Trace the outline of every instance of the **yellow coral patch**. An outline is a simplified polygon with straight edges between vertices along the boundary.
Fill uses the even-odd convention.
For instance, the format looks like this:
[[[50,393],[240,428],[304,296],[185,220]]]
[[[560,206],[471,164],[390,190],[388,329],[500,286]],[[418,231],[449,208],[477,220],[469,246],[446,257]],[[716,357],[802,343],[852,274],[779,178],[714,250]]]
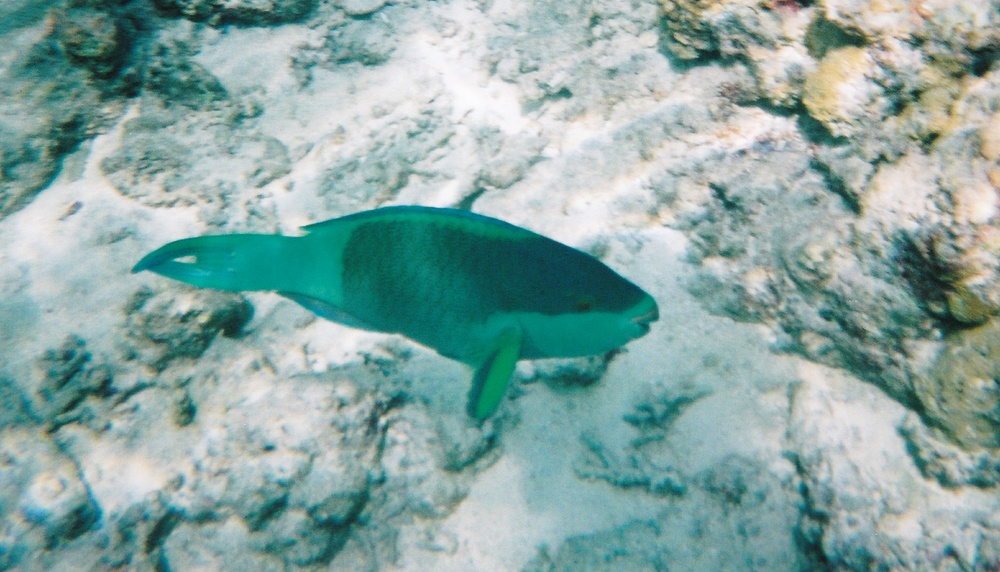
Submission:
[[[805,81],[803,101],[811,116],[829,127],[831,123],[849,119],[849,108],[862,102],[866,97],[860,91],[873,64],[872,59],[864,48],[849,46],[828,52],[813,73]]]

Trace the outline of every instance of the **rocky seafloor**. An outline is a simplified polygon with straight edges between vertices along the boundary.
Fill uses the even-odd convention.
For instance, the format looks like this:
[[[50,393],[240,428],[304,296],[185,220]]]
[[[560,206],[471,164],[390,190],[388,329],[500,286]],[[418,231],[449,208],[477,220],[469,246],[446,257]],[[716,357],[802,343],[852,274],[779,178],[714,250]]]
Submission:
[[[3,0],[0,17],[0,570],[998,570],[1000,563],[1000,7],[998,0],[441,0]],[[294,232],[304,224],[396,203],[459,207],[508,220],[594,254],[659,300],[661,317],[650,334],[611,357],[519,363],[515,386],[497,415],[480,426],[464,416],[467,369],[402,338],[363,332],[328,322],[275,295],[202,291],[129,269],[143,254],[172,239],[219,232]]]

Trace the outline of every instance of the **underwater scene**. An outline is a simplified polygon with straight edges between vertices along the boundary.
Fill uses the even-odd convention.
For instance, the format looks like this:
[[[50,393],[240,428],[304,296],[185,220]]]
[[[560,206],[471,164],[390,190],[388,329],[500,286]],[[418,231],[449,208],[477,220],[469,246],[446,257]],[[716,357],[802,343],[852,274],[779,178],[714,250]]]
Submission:
[[[1,0],[0,28],[0,571],[130,571],[995,571],[1000,570],[1000,0]]]

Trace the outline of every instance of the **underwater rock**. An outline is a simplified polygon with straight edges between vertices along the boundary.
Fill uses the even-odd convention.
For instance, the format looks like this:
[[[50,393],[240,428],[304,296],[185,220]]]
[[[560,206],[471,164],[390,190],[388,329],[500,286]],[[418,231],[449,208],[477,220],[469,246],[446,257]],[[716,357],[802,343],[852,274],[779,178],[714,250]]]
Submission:
[[[822,146],[817,148],[815,158],[816,162],[815,166],[827,175],[832,190],[843,197],[851,208],[857,210],[863,196],[876,169],[871,163],[862,159],[847,144],[837,146]]]
[[[104,363],[91,363],[92,355],[87,351],[85,341],[79,337],[71,335],[57,348],[47,350],[38,361],[37,365],[42,374],[42,382],[38,391],[41,397],[40,416],[51,424],[50,430],[56,429],[63,424],[80,418],[80,412],[73,412],[90,396],[100,399],[108,397],[113,392],[111,369]]]
[[[57,173],[63,156],[85,139],[104,118],[100,92],[93,87],[84,71],[71,65],[45,40],[24,55],[21,65],[7,71],[0,86],[0,218],[18,210],[33,199]]]
[[[387,18],[373,18],[366,16],[353,18],[341,12],[336,12],[324,20],[321,36],[312,42],[298,46],[292,54],[290,63],[300,84],[304,86],[313,81],[316,71],[322,69],[339,72],[344,65],[357,64],[364,66],[378,66],[389,61],[398,46],[400,33],[397,24]]]
[[[805,80],[817,64],[800,45],[783,46],[776,50],[762,50],[755,53],[755,57],[751,62],[751,68],[757,81],[757,91],[771,104],[784,107],[793,107],[801,100]]]
[[[49,349],[39,361],[39,368],[43,371],[44,383],[42,392],[47,394],[50,398],[57,392],[63,389],[69,382],[80,373],[91,358],[90,353],[85,351],[85,342],[77,336],[69,336],[58,349]]]
[[[541,381],[551,388],[563,388],[586,387],[598,382],[606,372],[612,355],[599,355],[581,358],[554,360],[543,360],[531,362],[525,362],[519,366],[519,376],[523,377],[522,383],[526,384]]]
[[[623,489],[638,489],[655,495],[672,496],[686,494],[688,487],[685,478],[676,468],[657,459],[647,451],[643,451],[638,447],[623,454],[610,450],[594,438],[582,437],[586,451],[576,463],[575,472],[578,477],[585,480],[601,480],[612,486]]]
[[[30,401],[14,380],[0,375],[0,431],[8,427],[21,425],[28,426],[38,424],[38,417],[31,412]]]
[[[125,563],[181,569],[208,563],[227,569],[353,569],[361,556],[385,564],[397,550],[397,528],[418,518],[440,518],[450,513],[467,494],[474,475],[489,463],[496,440],[494,430],[474,428],[456,416],[464,430],[439,426],[443,421],[424,405],[404,402],[376,389],[387,383],[404,383],[409,371],[389,372],[390,381],[360,363],[317,374],[276,375],[267,361],[245,352],[211,363],[194,362],[180,372],[191,378],[184,386],[199,412],[186,426],[173,423],[163,392],[142,392],[129,406],[116,409],[112,427],[97,443],[80,434],[61,435],[92,480],[96,496],[115,508],[103,514],[103,533],[110,536],[110,545],[98,552],[105,568]],[[141,483],[120,483],[120,473],[141,470]],[[106,447],[123,454],[118,461],[96,452]],[[134,487],[154,487],[136,499]],[[160,373],[156,383],[165,387],[169,382]]]
[[[851,206],[829,190],[821,173],[814,168],[810,157],[790,146],[780,151],[746,154],[696,168],[712,194],[701,216],[677,222],[691,237],[689,257],[701,263],[701,270],[689,281],[688,288],[712,311],[746,321],[762,321],[775,327],[778,348],[795,351],[820,363],[847,368],[879,384],[903,402],[913,402],[913,392],[909,379],[911,348],[899,342],[903,339],[933,339],[935,324],[899,275],[900,269],[878,252],[894,252],[896,246],[885,238],[884,228],[874,227],[869,234],[851,223]],[[870,246],[868,250],[849,247],[854,240]]]
[[[113,12],[83,7],[74,7],[64,11],[56,11],[54,17],[54,35],[71,60],[78,62],[97,77],[106,78],[113,76],[122,69],[131,53],[134,31],[127,19],[118,16]]]
[[[293,488],[288,498],[289,506],[301,508],[312,519],[321,525],[335,527],[343,527],[351,524],[364,507],[369,497],[369,473],[361,467],[343,467],[343,462],[328,453],[314,458],[312,470]]]
[[[195,21],[207,21],[213,25],[235,24],[260,26],[297,21],[310,13],[315,5],[315,0],[154,0],[155,4],[164,11]]]
[[[980,143],[980,154],[986,159],[996,165],[1000,159],[1000,112],[996,112],[990,117],[980,129],[979,133]],[[994,182],[995,187],[1000,188],[995,182],[991,170],[991,182]]]
[[[71,540],[87,531],[98,519],[100,512],[92,502],[87,491],[73,470],[72,464],[64,461],[57,472],[44,471],[36,474],[31,480],[26,489],[19,505],[22,516],[29,522],[43,527],[46,547],[50,548],[63,540]]]
[[[118,514],[108,515],[107,529],[110,541],[100,555],[98,563],[103,567],[109,569],[139,564],[152,568],[154,563],[164,563],[161,544],[164,538],[170,535],[180,520],[180,515],[165,504],[163,495],[153,494],[146,499],[130,505]]]
[[[491,32],[482,62],[496,77],[519,88],[518,96],[526,112],[532,115],[550,114],[563,120],[570,120],[590,113],[611,114],[616,106],[628,107],[629,102],[650,98],[668,75],[664,60],[651,50],[656,44],[658,26],[657,7],[652,2],[627,5],[609,1],[588,5],[578,3],[545,1],[531,4],[526,14],[500,14],[501,20]]]
[[[339,0],[340,7],[350,16],[366,16],[379,10],[386,4],[387,0]]]
[[[998,196],[989,181],[988,168],[974,129],[963,129],[942,138],[933,154],[914,152],[874,169],[848,148],[830,146],[820,151],[820,165],[787,149],[780,166],[771,157],[747,155],[712,168],[704,178],[715,199],[706,205],[707,211],[677,225],[691,235],[689,255],[703,267],[689,286],[712,310],[743,320],[759,320],[779,326],[778,347],[794,350],[822,363],[847,368],[879,385],[904,404],[934,411],[936,404],[918,404],[934,395],[914,385],[928,365],[926,346],[939,338],[940,319],[955,319],[968,324],[980,323],[996,313],[999,305],[1000,234],[995,227]],[[991,81],[980,81],[968,109],[991,109],[984,102],[996,97]],[[964,125],[988,124],[990,114],[969,112]],[[751,182],[761,169],[771,171],[765,180]],[[839,192],[848,202],[839,204],[829,190]],[[793,191],[774,181],[795,181]],[[832,189],[813,177],[822,174]]]
[[[726,4],[725,0],[704,2],[697,0],[660,0],[666,47],[675,55],[684,60],[692,60],[718,49],[718,42],[711,25],[705,15],[711,11],[717,10]]]
[[[410,178],[417,172],[427,175],[433,172],[428,166],[442,150],[447,149],[455,132],[455,126],[446,119],[444,110],[431,106],[414,115],[401,117],[372,136],[366,147],[338,159],[325,170],[318,192],[329,212],[338,213],[351,213],[369,204],[381,204],[391,201],[410,182]]]
[[[780,3],[772,1],[746,4],[739,2],[727,2],[725,7],[707,17],[718,43],[718,51],[723,56],[745,61],[752,72],[760,96],[773,105],[793,107],[801,100],[805,80],[816,66],[816,61],[807,48],[806,39],[813,10],[802,7],[796,1]]]
[[[1000,310],[1000,192],[990,176],[997,168],[989,131],[1000,96],[996,71],[963,83],[938,139],[926,150],[904,130],[870,146],[866,138],[898,128],[902,123],[872,128],[886,118],[879,105],[861,105],[845,115],[832,112],[851,100],[835,90],[820,98],[815,75],[807,85],[806,107],[849,142],[845,145],[820,145],[811,160],[789,153],[780,169],[801,165],[800,175],[783,174],[772,169],[769,180],[751,184],[749,178],[726,173],[756,171],[739,165],[760,160],[749,155],[711,169],[704,179],[715,200],[707,204],[707,210],[677,224],[691,236],[690,256],[703,266],[689,287],[710,309],[743,320],[759,320],[779,326],[776,348],[791,349],[821,363],[846,368],[883,388],[900,402],[928,414],[932,422],[952,428],[945,433],[972,431],[958,428],[984,415],[989,403],[975,401],[960,367],[955,367],[945,389],[930,371],[943,324],[956,321],[966,328],[992,319]],[[880,73],[872,50],[849,46],[828,50],[823,62],[847,66],[830,74],[854,70],[857,80],[867,84]],[[875,166],[865,157],[891,149],[911,150]],[[991,447],[979,437],[951,435],[961,442]],[[773,180],[794,181],[795,192],[785,192]],[[829,190],[843,196],[845,204],[831,204]],[[825,183],[815,187],[814,175],[822,175]],[[778,215],[782,208],[795,212],[795,216]],[[883,88],[873,83],[866,88],[875,93]],[[836,104],[834,110],[824,107],[823,100]]]
[[[624,421],[636,429],[638,435],[624,451],[614,451],[595,437],[587,435],[580,437],[585,450],[576,461],[574,471],[579,478],[587,480],[602,480],[615,487],[626,489],[636,488],[657,496],[682,496],[686,494],[693,478],[677,468],[668,447],[662,447],[674,424],[691,405],[710,394],[710,390],[691,387],[683,387],[664,392],[643,396],[630,412],[623,416]]]
[[[485,163],[478,175],[474,184],[477,188],[488,189],[507,189],[523,178],[530,167],[542,159],[541,154],[548,142],[543,138],[525,134],[506,136],[498,127],[484,127],[479,130],[476,139],[483,157],[481,162]]]
[[[253,314],[253,308],[245,298],[237,294],[206,290],[188,291],[166,290],[158,293],[144,287],[133,295],[127,307],[125,328],[127,337],[125,347],[129,358],[138,360],[157,370],[163,370],[176,358],[199,358],[217,335],[237,336]]]
[[[196,111],[181,106],[165,104],[153,96],[141,100],[139,116],[126,121],[123,144],[107,155],[99,164],[101,170],[120,193],[148,206],[165,207],[198,205],[200,219],[212,226],[253,223],[255,229],[276,228],[274,213],[268,212],[257,196],[236,202],[239,188],[261,188],[288,174],[292,168],[288,148],[276,138],[260,133],[246,114],[256,113],[243,107],[243,102],[227,100]],[[195,156],[210,157],[214,163],[209,167],[205,161],[195,161]]]
[[[824,19],[843,29],[860,34],[869,40],[882,40],[888,38],[907,38],[919,30],[918,25],[925,14],[934,10],[927,1],[914,6],[911,2],[900,0],[879,1],[875,0],[820,0],[818,4],[822,10]]]
[[[126,127],[126,143],[101,161],[100,168],[112,183],[123,195],[135,198],[152,206],[186,205],[194,204],[196,198],[185,187],[186,180],[183,175],[191,161],[191,150],[176,138],[171,136],[167,129],[174,122],[171,116],[151,114],[128,121]]]
[[[37,193],[55,177],[65,156],[119,115],[123,108],[122,100],[135,94],[138,83],[136,65],[131,61],[136,35],[129,10],[118,6],[88,7],[72,4],[68,7],[53,10],[49,23],[36,36],[34,43],[10,42],[11,50],[0,71],[0,219],[30,202]],[[39,17],[34,8],[15,4],[11,16],[15,21],[22,17],[25,25]]]
[[[115,475],[104,468],[109,460],[85,452],[95,445],[77,441],[72,448],[85,459],[83,468],[95,478],[95,490],[117,508],[105,514],[106,529],[118,531],[101,557],[107,566],[120,562],[162,565],[177,569],[212,561],[223,568],[260,569],[319,566],[332,560],[348,540],[351,528],[367,503],[378,461],[381,431],[372,431],[369,424],[378,417],[376,402],[354,389],[350,378],[326,379],[311,377],[276,380],[272,372],[224,362],[187,370],[197,377],[187,387],[199,408],[199,415],[187,426],[171,424],[168,411],[154,400],[119,413],[115,429],[102,437],[119,451],[129,451],[128,460],[117,462],[122,471],[136,470],[128,465],[135,463],[146,477],[141,486],[155,488],[128,504],[121,499],[134,495],[132,483],[115,486]],[[156,434],[139,441],[136,435],[153,426]]]
[[[895,427],[908,413],[872,386],[830,370],[806,368],[803,383],[795,388],[792,406],[792,423],[789,428],[789,455],[793,458],[803,486],[802,535],[813,546],[828,568],[856,569],[860,568],[945,570],[985,558],[985,545],[1000,540],[996,529],[986,530],[980,525],[992,518],[980,510],[984,498],[958,503],[954,495],[923,479],[907,454]]]
[[[963,448],[955,445],[953,439],[945,435],[941,435],[939,430],[929,428],[921,418],[915,414],[907,414],[900,426],[900,432],[907,443],[907,449],[913,457],[915,463],[926,478],[935,480],[944,487],[955,488],[970,486],[992,489],[1000,485],[1000,452],[995,448]]]
[[[201,65],[193,60],[194,52],[192,47],[182,42],[167,42],[157,45],[146,60],[145,71],[145,84],[147,88],[158,95],[166,102],[170,104],[178,103],[194,109],[208,109],[227,100],[229,95],[220,81]]]
[[[323,44],[316,52],[320,62],[328,67],[346,63],[355,62],[367,66],[373,66],[387,62],[398,45],[398,39],[394,29],[389,23],[378,18],[350,20],[339,26],[334,26],[328,33]]]
[[[820,66],[810,75],[804,101],[811,115],[826,126],[834,135],[849,135],[851,146],[869,162],[881,156],[891,159],[927,146],[937,135],[949,129],[948,118],[964,86],[963,78],[985,74],[994,56],[981,56],[983,38],[996,38],[999,18],[987,3],[970,2],[941,5],[930,2],[879,2],[868,0],[831,0],[817,4],[823,16],[815,22],[807,39],[811,52],[822,59]]]
[[[1000,320],[993,319],[980,327],[952,332],[945,339],[945,348],[928,374],[916,378],[914,382],[917,397],[923,406],[925,415],[932,424],[942,430],[946,436],[966,449],[987,448],[1000,448]]]
[[[4,530],[0,544],[0,569],[9,569],[28,562],[45,567],[49,552],[57,554],[65,544],[89,531],[98,521],[102,513],[79,476],[76,466],[65,456],[40,427],[22,426],[5,428],[0,434],[0,456],[4,461],[0,467],[0,529]]]
[[[496,447],[500,429],[495,425],[490,425],[480,428],[471,426],[456,416],[441,416],[438,420],[435,430],[440,449],[438,465],[446,471],[453,472],[482,469],[497,459],[500,453]]]
[[[869,52],[860,47],[845,47],[827,53],[805,81],[803,103],[812,117],[819,121],[836,136],[855,136],[870,123],[881,121],[889,114],[890,106],[878,82],[879,69]]]
[[[387,417],[388,424],[385,429],[385,449],[380,457],[379,471],[384,480],[372,490],[371,509],[376,514],[397,514],[428,519],[440,519],[453,512],[468,494],[474,475],[491,464],[498,457],[495,447],[497,436],[494,422],[489,422],[482,428],[470,428],[460,419],[436,419],[427,408],[407,405]]]
[[[897,157],[924,144],[946,127],[943,118],[954,101],[961,76],[982,74],[996,58],[984,47],[1000,33],[995,2],[939,5],[927,2],[852,0],[829,0],[814,3],[794,1],[713,0],[709,1],[661,0],[662,39],[666,49],[679,59],[706,61],[720,56],[745,62],[753,74],[757,94],[772,104],[792,108],[801,103],[834,136],[848,136],[850,146],[868,162],[881,157]]]
[[[988,0],[981,2],[974,0],[964,0],[956,2],[937,0],[925,0],[911,6],[909,17],[910,21],[922,24],[922,28],[914,34],[927,42],[923,49],[934,59],[961,65],[970,71],[983,70],[996,58],[995,54],[989,55],[983,52],[989,52],[989,46],[996,46],[1000,38],[1000,3],[995,0]],[[979,59],[985,55],[986,60]]]
[[[700,0],[661,0],[662,32],[665,47],[673,55],[683,60],[703,59],[721,56],[746,62],[752,72],[758,95],[775,105],[792,107],[802,98],[803,81],[817,64],[807,47],[806,40],[815,11],[804,2]]]
[[[936,218],[925,217],[921,226],[906,233],[918,254],[918,262],[927,265],[939,292],[935,302],[944,306],[948,315],[962,323],[973,325],[981,323],[1000,312],[1000,188],[997,177],[997,161],[990,159],[990,136],[983,134],[991,129],[995,107],[1000,100],[1000,71],[995,70],[980,78],[968,81],[954,105],[949,120],[953,126],[944,132],[936,144],[932,157],[939,191],[935,201],[939,213]]]

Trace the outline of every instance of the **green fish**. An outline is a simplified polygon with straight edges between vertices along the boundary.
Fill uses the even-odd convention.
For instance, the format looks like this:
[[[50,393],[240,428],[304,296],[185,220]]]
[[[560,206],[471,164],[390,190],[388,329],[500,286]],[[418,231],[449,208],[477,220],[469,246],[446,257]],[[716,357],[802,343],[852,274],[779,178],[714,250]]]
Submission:
[[[376,209],[305,226],[305,236],[237,234],[189,238],[171,242],[140,259],[132,272],[148,270],[195,286],[230,291],[275,291],[318,315],[341,324],[378,332],[398,333],[475,369],[467,406],[469,416],[483,421],[498,408],[518,360],[604,354],[646,334],[658,316],[658,306],[651,296],[590,255],[530,231],[496,219],[456,209],[400,206]]]

